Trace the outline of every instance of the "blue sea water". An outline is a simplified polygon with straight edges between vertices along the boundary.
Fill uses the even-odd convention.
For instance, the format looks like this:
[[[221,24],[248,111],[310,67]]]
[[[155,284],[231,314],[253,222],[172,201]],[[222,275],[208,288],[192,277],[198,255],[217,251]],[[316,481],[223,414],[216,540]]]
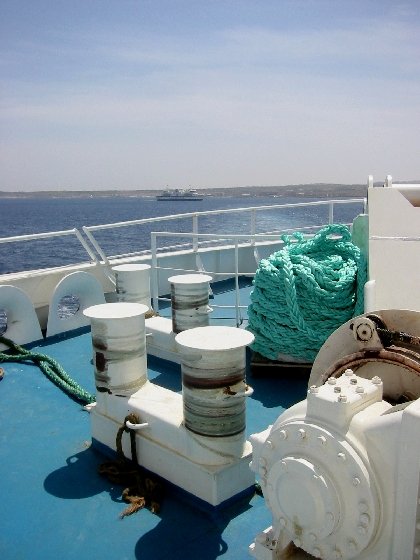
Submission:
[[[290,203],[308,201],[312,199],[284,197],[206,197],[201,201],[156,201],[154,197],[116,197],[56,198],[0,198],[0,238],[27,234],[59,231],[86,226],[127,221],[174,214]],[[76,263],[90,260],[76,238],[68,237],[45,240],[0,244],[0,274]],[[150,232],[162,230],[162,225],[149,224],[145,225],[95,233],[107,256],[143,250],[150,248]],[[328,212],[328,208],[297,208],[290,210],[262,211],[258,213],[257,232],[276,231],[287,228],[296,228],[308,223],[319,224],[325,223]],[[215,214],[199,217],[199,230],[203,233],[249,233],[251,229],[251,214]],[[349,206],[337,206],[334,222],[349,223],[361,210],[361,205],[353,204]],[[176,232],[192,232],[192,219],[188,218],[167,222],[164,228]]]

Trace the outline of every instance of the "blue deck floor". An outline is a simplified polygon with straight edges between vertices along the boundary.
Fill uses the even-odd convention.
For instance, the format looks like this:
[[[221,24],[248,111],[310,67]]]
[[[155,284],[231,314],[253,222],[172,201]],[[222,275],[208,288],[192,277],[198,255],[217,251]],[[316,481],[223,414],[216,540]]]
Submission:
[[[271,524],[270,513],[259,495],[240,500],[214,515],[206,514],[170,491],[165,496],[160,513],[156,515],[145,509],[123,519],[118,517],[126,505],[121,499],[122,487],[113,485],[96,472],[104,457],[90,446],[90,431],[89,414],[52,384],[34,365],[3,364],[5,374],[0,386],[0,491],[2,506],[0,525],[0,556],[1,560],[18,559],[81,559],[88,558],[173,560],[245,559],[249,557],[248,547],[257,533]],[[306,378],[280,376],[252,377],[248,371],[248,381],[254,388],[254,394],[247,401],[247,434],[261,431],[274,422],[283,409],[304,398],[306,393]],[[94,392],[90,333],[86,330],[73,336],[52,339],[32,348],[57,359],[68,373],[89,391]],[[181,390],[180,366],[150,357],[148,361],[149,379],[176,392]]]

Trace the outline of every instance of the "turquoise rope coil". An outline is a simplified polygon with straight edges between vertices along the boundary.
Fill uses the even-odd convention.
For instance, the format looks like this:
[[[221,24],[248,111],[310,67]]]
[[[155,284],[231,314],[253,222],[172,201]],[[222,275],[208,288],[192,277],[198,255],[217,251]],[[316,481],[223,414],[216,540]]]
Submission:
[[[270,360],[278,360],[280,355],[299,361],[313,362],[321,346],[338,327],[353,317],[363,313],[364,309],[363,291],[367,275],[366,259],[359,248],[351,242],[351,234],[348,227],[340,224],[332,224],[323,228],[311,238],[305,239],[302,233],[298,232],[290,236],[281,236],[285,244],[283,249],[260,261],[256,274],[248,312],[249,320],[248,329],[256,336],[251,348]]]

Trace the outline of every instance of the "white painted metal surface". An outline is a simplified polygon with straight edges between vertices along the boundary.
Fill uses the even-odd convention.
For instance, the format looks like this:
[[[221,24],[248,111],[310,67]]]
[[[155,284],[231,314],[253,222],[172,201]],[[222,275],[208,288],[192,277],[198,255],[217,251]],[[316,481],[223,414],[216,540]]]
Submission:
[[[172,328],[172,320],[168,318],[159,316],[155,316],[146,319],[146,337],[147,353],[154,356],[177,363],[180,363],[180,359],[175,342],[175,334]]]
[[[213,277],[203,274],[187,274],[172,276],[168,280],[171,285],[172,328],[174,333],[179,333],[185,330],[209,325],[209,314],[212,310],[209,304],[209,283]]]
[[[350,320],[337,329],[326,341],[319,351],[312,368],[309,380],[309,385],[322,385],[329,376],[339,375],[348,367],[357,367],[357,373],[360,377],[371,378],[380,370],[380,375],[383,381],[385,397],[395,402],[420,398],[420,364],[414,353],[416,347],[419,355],[419,346],[393,342],[390,338],[387,349],[377,334],[377,324],[381,325],[384,334],[388,333],[404,333],[420,340],[420,312],[403,310],[387,310],[376,311],[372,317],[376,319],[376,323],[366,314]],[[399,353],[398,346],[402,346]]]
[[[420,310],[420,298],[416,297],[420,283],[420,206],[415,203],[420,196],[420,186],[393,185],[389,177],[385,187],[370,187],[368,191],[369,213],[369,282],[366,288],[366,311],[373,311],[381,309],[403,309]]]
[[[89,318],[83,314],[83,311],[89,307],[105,303],[105,299],[102,287],[98,280],[92,275],[86,272],[78,271],[67,275],[58,283],[55,289],[50,302],[49,308],[47,328],[47,336],[51,336],[85,326],[89,325]],[[62,299],[67,296],[74,296],[80,305],[76,311],[65,318],[61,318],[59,314],[59,307]]]
[[[337,379],[331,378],[323,387],[310,387],[307,399],[291,408],[278,418],[275,424],[262,433],[251,436],[253,451],[252,469],[259,474],[264,495],[273,515],[273,526],[257,536],[250,552],[259,560],[302,558],[302,550],[317,558],[328,560],[333,558],[367,560],[407,560],[417,557],[420,515],[419,504],[419,462],[420,442],[417,435],[420,427],[420,399],[404,407],[394,407],[382,400],[382,382],[380,378],[362,379],[349,370]]]
[[[123,264],[112,267],[116,280],[116,290],[118,301],[133,302],[145,305],[150,309],[151,305],[150,284],[150,265],[146,264]]]
[[[95,407],[91,414],[93,444],[97,441],[111,449],[116,450],[115,440],[117,432],[128,412],[135,412],[139,417],[141,422],[149,426],[137,432],[136,439],[137,456],[139,464],[212,506],[217,506],[241,492],[250,488],[254,483],[254,475],[249,468],[251,457],[251,446],[247,441],[240,456],[230,450],[237,444],[232,438],[226,438],[222,445],[214,445],[217,438],[202,437],[186,430],[183,421],[182,396],[147,381],[138,391],[128,398],[120,398],[110,395],[104,395],[105,406],[102,410]],[[123,450],[126,457],[131,457],[129,436],[123,438]]]
[[[0,287],[0,309],[6,314],[6,329],[4,333],[5,337],[12,340],[17,344],[25,344],[42,339],[42,334],[39,322],[32,303],[26,293],[17,287],[6,285]],[[4,350],[8,347],[0,343],[0,350]]]
[[[235,495],[252,487],[255,478],[248,467],[251,456],[250,442],[245,441],[244,426],[239,433],[229,430],[220,437],[212,437],[208,434],[197,434],[186,428],[184,416],[183,396],[153,384],[147,381],[144,350],[138,342],[144,339],[144,314],[147,308],[140,304],[115,303],[90,308],[85,312],[92,320],[92,339],[95,363],[95,379],[98,393],[97,404],[92,410],[91,415],[93,444],[97,442],[111,449],[116,450],[116,435],[128,413],[135,413],[139,419],[136,435],[137,458],[140,465],[161,476],[198,498],[213,506],[217,506]],[[240,362],[244,361],[244,346],[254,337],[250,334],[233,328],[225,328],[218,332],[215,341],[220,353],[228,351],[238,359],[237,352],[241,353]],[[208,336],[205,343],[199,335],[198,340],[199,347],[187,343],[189,349],[199,350],[200,356],[210,352]],[[221,400],[237,404],[244,400],[245,395],[223,395]],[[129,438],[124,438],[123,449],[127,457],[131,457]],[[134,346],[124,349],[124,355],[120,354],[121,344]],[[220,406],[216,395],[212,395],[216,405]],[[226,334],[229,334],[230,344],[226,343]],[[244,381],[239,384],[244,393]],[[143,323],[139,330],[139,318]]]
[[[252,393],[245,380],[245,347],[253,341],[254,337],[250,332],[231,327],[208,326],[185,331],[175,336],[181,357],[185,426],[193,432],[205,436],[216,436],[219,441],[228,436],[236,436],[239,454],[245,441],[245,397]]]
[[[83,313],[91,319],[93,354],[95,369],[95,382],[98,394],[97,407],[101,407],[101,397],[104,393],[122,396],[131,395],[147,381],[147,366],[145,336],[145,314],[148,309],[145,305],[134,303],[120,302],[98,305],[87,308]]]

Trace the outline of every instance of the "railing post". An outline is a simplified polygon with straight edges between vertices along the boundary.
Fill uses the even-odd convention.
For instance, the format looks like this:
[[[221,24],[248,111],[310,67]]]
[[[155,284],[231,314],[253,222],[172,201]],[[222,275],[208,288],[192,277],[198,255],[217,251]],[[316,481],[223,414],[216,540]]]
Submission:
[[[151,269],[151,274],[152,278],[151,285],[152,307],[157,314],[159,311],[159,290],[158,281],[157,258],[157,236],[155,232],[151,232]]]
[[[238,246],[239,241],[238,237],[235,237],[235,308],[236,322],[236,326],[239,327],[241,323],[240,310],[239,281],[239,244]]]
[[[87,226],[83,226],[83,230],[85,234],[100,256],[105,264],[109,264],[109,261],[99,244],[89,230]]]
[[[329,204],[329,224],[333,224],[334,220],[334,205],[333,201],[330,201]]]
[[[251,211],[251,245],[253,252],[254,258],[257,266],[260,260],[258,250],[256,246],[255,240],[256,238],[256,211],[254,207]]]
[[[97,257],[93,251],[91,249],[77,228],[74,228],[74,231],[77,238],[82,245],[83,247],[91,258],[93,262],[98,263],[98,261]]]
[[[198,249],[198,236],[197,238],[198,230],[198,215],[194,214],[192,218],[193,226],[193,250],[195,254],[197,253]]]
[[[192,217],[193,229],[193,234],[192,243],[193,253],[195,256],[196,267],[198,271],[203,272],[205,271],[200,255],[198,251],[199,246],[198,239],[198,214],[194,214]]]

